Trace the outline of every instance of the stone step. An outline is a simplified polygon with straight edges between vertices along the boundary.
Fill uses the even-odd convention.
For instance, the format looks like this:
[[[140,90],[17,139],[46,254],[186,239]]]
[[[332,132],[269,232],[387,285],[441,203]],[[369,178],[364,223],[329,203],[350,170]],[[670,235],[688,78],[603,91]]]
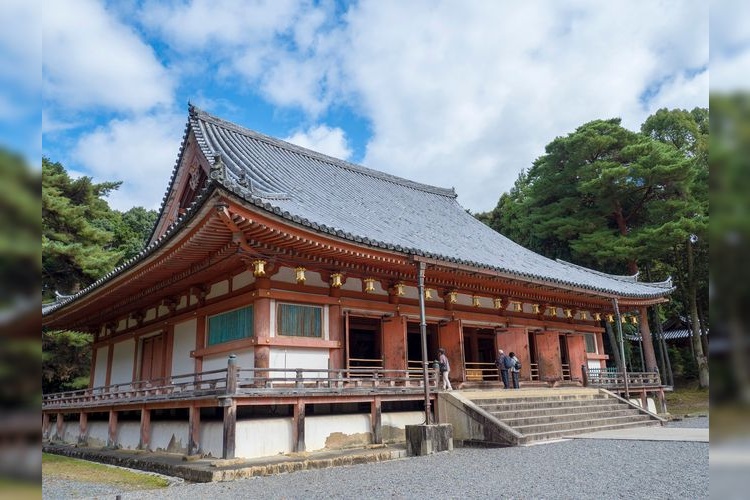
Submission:
[[[515,396],[495,397],[471,398],[474,404],[482,406],[496,404],[541,403],[574,403],[578,401],[606,401],[612,399],[606,395],[597,393],[595,394],[576,394],[553,396],[525,396],[513,397]]]
[[[522,440],[522,444],[528,444],[534,442],[557,439],[572,435],[583,434],[601,431],[660,425],[659,421],[653,420],[648,420],[641,422],[631,422],[593,426],[588,426],[563,430],[543,432],[531,433],[525,434]]]
[[[553,407],[545,407],[518,409],[495,409],[483,407],[481,408],[500,419],[532,417],[559,414],[582,413],[605,411],[614,411],[624,409],[633,409],[626,405],[614,402],[609,402],[606,404],[584,404],[577,406]]]
[[[563,414],[557,413],[553,414],[532,417],[498,418],[505,424],[516,429],[526,426],[557,423],[581,421],[582,413],[565,413]],[[626,408],[621,409],[590,412],[586,413],[586,419],[597,421],[603,419],[621,417],[640,416],[637,410]]]
[[[587,399],[585,400],[563,401],[528,401],[487,403],[485,402],[474,402],[479,406],[487,411],[520,411],[532,409],[536,409],[569,408],[578,407],[582,405],[592,406],[597,405],[609,405],[618,400],[608,399]]]
[[[513,429],[524,435],[531,434],[554,433],[563,431],[570,431],[589,428],[592,432],[600,427],[621,424],[642,424],[650,420],[649,415],[640,414],[633,415],[595,419],[588,418],[568,421],[543,424],[537,424],[513,426]]]

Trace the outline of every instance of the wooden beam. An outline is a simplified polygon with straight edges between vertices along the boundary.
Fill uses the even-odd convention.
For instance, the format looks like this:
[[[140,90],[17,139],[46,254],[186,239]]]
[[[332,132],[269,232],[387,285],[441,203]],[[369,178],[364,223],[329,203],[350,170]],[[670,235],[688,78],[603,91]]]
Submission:
[[[151,439],[151,410],[145,407],[141,408],[140,433],[140,439],[138,447],[139,449],[148,450],[150,449]]]
[[[109,412],[108,429],[107,448],[116,448],[117,444],[118,411],[114,410],[110,410]]]
[[[83,446],[87,446],[88,436],[88,414],[85,412],[81,412],[79,416],[79,429],[78,444]]]
[[[188,448],[187,455],[194,455],[200,453],[200,428],[201,424],[200,419],[200,407],[194,405],[189,407]]]
[[[371,403],[371,424],[372,428],[373,444],[382,444],[382,407],[380,398],[376,397]]]
[[[293,437],[293,452],[303,452],[306,450],[305,443],[305,401],[300,399],[296,402],[294,406],[293,427],[292,431]]]
[[[237,406],[236,401],[232,398],[227,398],[225,401],[223,420],[223,431],[222,454],[222,458],[225,459],[235,458],[236,442],[236,414]]]

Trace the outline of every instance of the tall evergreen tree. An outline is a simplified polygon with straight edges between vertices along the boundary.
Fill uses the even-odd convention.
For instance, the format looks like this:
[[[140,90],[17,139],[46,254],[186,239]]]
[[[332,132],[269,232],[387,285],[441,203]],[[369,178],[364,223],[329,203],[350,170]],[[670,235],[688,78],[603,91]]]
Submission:
[[[42,162],[42,280],[44,297],[51,298],[55,291],[65,294],[72,293],[89,284],[113,268],[122,256],[121,252],[112,247],[113,234],[106,229],[111,215],[111,210],[104,198],[111,190],[119,188],[120,182],[93,183],[90,177],[71,178],[60,163],[54,163],[45,158]]]

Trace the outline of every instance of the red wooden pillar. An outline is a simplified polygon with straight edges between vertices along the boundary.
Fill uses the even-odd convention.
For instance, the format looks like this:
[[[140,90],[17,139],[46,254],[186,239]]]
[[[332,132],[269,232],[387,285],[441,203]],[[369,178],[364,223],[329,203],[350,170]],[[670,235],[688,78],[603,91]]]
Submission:
[[[343,318],[341,305],[331,305],[329,308],[329,340],[338,342],[338,348],[332,348],[329,352],[329,367],[332,371],[344,368],[344,349],[341,347],[344,345]]]
[[[51,428],[50,417],[48,413],[43,413],[42,418],[42,436],[43,440],[45,439],[49,439],[50,430]]]
[[[293,452],[304,452],[306,447],[305,446],[305,401],[298,399],[294,406],[293,425],[292,433],[293,437]]]
[[[140,433],[140,440],[138,448],[147,450],[150,448],[151,440],[151,410],[147,408],[143,407],[141,410]]]
[[[373,440],[373,444],[382,444],[382,409],[381,400],[378,396],[371,403],[371,423]]]
[[[270,298],[264,297],[268,291],[267,289],[258,289],[258,293],[261,298],[255,300],[253,306],[253,318],[254,334],[257,342],[254,349],[254,365],[256,369],[265,369],[269,368],[270,358],[270,346],[264,342],[270,337],[271,302]],[[259,372],[258,376],[265,376],[265,372]]]
[[[189,407],[189,424],[188,447],[188,455],[194,455],[200,452],[200,407],[194,406]]]
[[[235,458],[236,448],[236,412],[237,406],[235,398],[229,398],[225,400],[223,423],[223,435],[222,458],[226,459]]]
[[[79,431],[78,444],[85,446],[87,444],[88,426],[88,414],[82,411],[79,416]]]
[[[55,439],[62,441],[64,438],[64,417],[62,413],[57,413],[56,418],[56,430]]]
[[[112,448],[116,447],[117,443],[118,412],[114,410],[110,410],[109,413],[108,428],[108,432],[107,447]]]

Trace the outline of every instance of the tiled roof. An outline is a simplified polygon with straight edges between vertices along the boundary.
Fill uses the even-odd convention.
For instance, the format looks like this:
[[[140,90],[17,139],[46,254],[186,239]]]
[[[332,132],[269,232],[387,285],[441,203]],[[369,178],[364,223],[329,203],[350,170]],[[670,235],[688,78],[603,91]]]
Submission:
[[[189,123],[202,151],[209,160],[216,158],[222,164],[210,177],[249,202],[297,223],[367,245],[488,269],[527,279],[582,288],[623,297],[652,298],[667,295],[672,289],[671,279],[660,283],[639,283],[636,276],[613,276],[564,262],[548,259],[517,244],[477,220],[458,204],[454,190],[421,184],[343,161],[260,134],[223,120],[190,106]]]

